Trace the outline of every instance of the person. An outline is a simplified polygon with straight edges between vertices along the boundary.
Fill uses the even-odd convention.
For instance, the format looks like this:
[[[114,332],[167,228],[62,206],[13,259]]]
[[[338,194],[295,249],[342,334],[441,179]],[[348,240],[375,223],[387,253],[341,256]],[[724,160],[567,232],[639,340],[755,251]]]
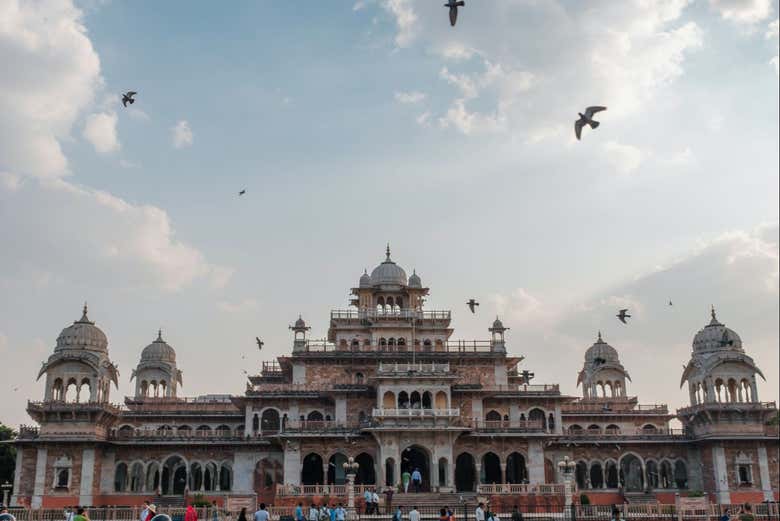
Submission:
[[[754,521],[755,519],[754,515],[753,515],[751,506],[749,504],[745,504],[739,516],[739,521]]]
[[[409,513],[408,517],[409,521],[420,521],[420,514],[416,506],[413,506]]]
[[[619,509],[615,508],[612,513],[612,521],[620,521],[621,519],[621,513]]]
[[[295,521],[306,521],[303,511],[303,506],[302,502],[299,502],[295,510]]]
[[[220,516],[218,506],[216,500],[212,502],[213,515],[212,513],[212,521],[220,521]]]
[[[404,492],[404,493],[408,493],[409,484],[411,480],[411,475],[408,470],[407,470],[402,473],[402,481]]]
[[[441,511],[440,512],[439,521],[449,521],[449,518],[446,507],[439,510]]]
[[[197,521],[198,517],[195,509],[192,505],[188,505],[186,509],[184,520],[187,521]]]
[[[319,510],[319,515],[318,517],[319,521],[329,521],[330,517],[330,513],[327,504],[323,503]]]
[[[448,517],[448,521],[455,521],[455,517],[454,513],[452,509],[448,507],[446,507]]]
[[[246,509],[247,511],[246,507],[242,507],[238,518],[237,521],[249,521],[247,520]],[[185,521],[189,521],[186,519],[186,515],[185,517]]]
[[[81,507],[79,507],[76,512],[76,514],[73,519],[75,520],[73,521],[89,521],[88,513],[87,512],[85,508]]]
[[[335,505],[331,505],[329,511],[330,516],[329,517],[329,521],[336,521],[336,507]]]
[[[477,507],[475,511],[475,521],[486,521],[485,517],[484,504],[483,502],[480,502]]]
[[[145,500],[143,503],[143,508],[140,515],[139,520],[140,521],[146,521],[149,511],[148,511],[150,504],[151,504],[149,500]],[[72,517],[68,517],[67,521],[72,521]]]
[[[487,521],[500,521],[500,519],[498,515],[494,512],[490,511],[488,511],[487,516]]]
[[[414,488],[416,493],[420,492],[422,484],[422,476],[419,468],[415,468],[413,472],[411,477]]]
[[[519,509],[518,505],[514,505],[513,510],[511,516],[511,521],[524,521],[523,516]]]
[[[345,521],[346,517],[346,512],[344,508],[343,507],[343,503],[339,503],[337,508],[336,511],[336,521]]]
[[[720,515],[719,521],[730,521],[731,517],[728,509],[726,509],[721,516]]]
[[[266,508],[266,503],[260,503],[258,511],[254,515],[254,521],[269,521],[270,516]]]
[[[395,513],[393,514],[392,521],[402,521],[402,519],[403,515],[401,506],[398,506]]]
[[[146,521],[151,521],[152,518],[156,516],[156,505],[154,504],[149,504],[147,508],[147,514]],[[74,521],[78,521],[75,519],[74,517]]]
[[[390,486],[385,488],[384,492],[385,496],[385,513],[389,515],[392,511],[392,501],[394,493],[393,487]]]
[[[319,517],[319,510],[313,501],[312,503],[311,501],[308,516],[308,521],[318,521]]]
[[[365,504],[365,514],[371,514],[373,510],[372,500],[372,496],[371,492],[369,488],[366,488],[363,495]]]
[[[373,513],[377,515],[379,515],[379,496],[375,488],[372,491],[372,497]]]

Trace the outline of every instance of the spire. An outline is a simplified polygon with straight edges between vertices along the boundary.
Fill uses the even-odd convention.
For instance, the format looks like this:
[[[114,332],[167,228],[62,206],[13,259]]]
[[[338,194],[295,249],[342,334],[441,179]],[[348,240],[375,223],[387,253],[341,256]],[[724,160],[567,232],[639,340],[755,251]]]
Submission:
[[[85,323],[92,324],[94,323],[90,321],[88,317],[88,306],[86,300],[83,307],[82,316],[76,323]]]
[[[391,253],[389,243],[388,241],[386,248],[386,261],[391,261]]]
[[[599,329],[598,334],[597,344],[598,343],[603,343],[601,331]]]
[[[720,324],[716,316],[716,312],[714,306],[715,305],[711,305],[711,320],[710,325],[720,325]]]
[[[163,342],[163,340],[161,334],[161,329],[162,328],[158,329],[158,336],[156,340],[158,342]]]

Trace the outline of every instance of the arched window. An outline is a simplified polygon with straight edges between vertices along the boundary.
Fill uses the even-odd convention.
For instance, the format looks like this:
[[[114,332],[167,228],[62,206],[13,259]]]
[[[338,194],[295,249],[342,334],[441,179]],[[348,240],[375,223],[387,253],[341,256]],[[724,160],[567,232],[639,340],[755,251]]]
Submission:
[[[385,409],[396,409],[396,402],[394,393],[391,391],[386,391],[383,396],[382,407]]]
[[[364,377],[363,373],[359,372],[355,374],[355,383],[359,385],[362,385],[364,382]]]
[[[644,478],[642,464],[638,457],[632,454],[627,454],[621,458],[619,471],[621,484],[626,491],[642,491],[644,488]]]
[[[587,465],[584,461],[580,461],[576,463],[575,474],[575,478],[577,485],[578,489],[583,489],[587,488],[587,480],[588,470]]]
[[[231,433],[231,430],[229,426],[225,425],[221,425],[216,428],[216,435],[219,437],[229,437]]]
[[[485,418],[486,422],[495,422],[500,423],[501,421],[501,415],[498,411],[494,410],[491,410],[486,414]]]
[[[660,487],[666,489],[673,488],[673,474],[671,465],[669,461],[664,460],[661,464],[660,469]]]
[[[190,490],[196,491],[200,491],[203,485],[203,481],[204,477],[203,473],[203,469],[200,463],[195,462],[191,464],[190,473]]]
[[[544,411],[538,408],[535,408],[530,411],[528,416],[530,421],[535,423],[543,429],[546,430],[547,428],[546,420],[546,416]]]
[[[52,400],[57,401],[62,401],[64,397],[63,380],[60,378],[56,378],[52,386]]]
[[[600,462],[596,462],[591,464],[589,476],[590,476],[590,484],[591,488],[598,489],[603,488],[604,484],[604,471]]]
[[[583,431],[582,427],[580,425],[574,424],[569,427],[569,433],[576,436],[578,435],[582,435]]]
[[[233,477],[232,468],[229,463],[223,463],[220,469],[219,479],[220,491],[229,491],[232,489]]]
[[[616,435],[620,434],[620,427],[617,425],[613,424],[609,424],[605,429],[605,433],[609,435]]]
[[[513,452],[507,457],[506,472],[506,479],[507,483],[515,484],[519,484],[527,482],[528,474],[525,459],[523,455],[517,452]]]
[[[502,476],[500,460],[496,454],[488,451],[482,458],[482,466],[481,470],[482,478],[481,482],[487,484],[495,484],[502,483]]]
[[[435,399],[435,409],[447,409],[447,394],[443,391],[437,391]]]
[[[144,478],[144,473],[143,464],[139,462],[135,462],[132,466],[130,472],[130,488],[129,486],[131,492],[140,492],[143,490]]]
[[[687,468],[684,461],[680,460],[676,460],[674,468],[674,477],[675,485],[677,489],[688,489],[688,477]]]
[[[619,482],[618,475],[618,471],[617,464],[613,461],[609,461],[606,465],[606,488],[618,488]]]
[[[398,408],[401,409],[408,409],[409,407],[409,396],[407,392],[405,391],[401,391],[398,395]]]
[[[115,469],[114,488],[114,492],[123,492],[126,490],[128,483],[128,468],[126,463],[122,462],[117,465]]]
[[[323,414],[320,412],[315,410],[310,412],[309,413],[307,417],[307,421],[312,422],[322,422],[324,419]]]
[[[263,433],[274,433],[279,432],[280,428],[280,419],[279,412],[275,409],[268,408],[270,409],[266,409],[262,412],[261,423],[262,429],[261,429]]]
[[[185,437],[191,436],[192,432],[192,428],[188,425],[182,425],[177,428],[177,432],[178,436]]]
[[[301,473],[301,483],[304,485],[314,485],[323,483],[323,461],[321,455],[314,453],[310,453],[304,457]]]
[[[61,469],[57,471],[56,477],[57,475],[56,482],[56,488],[68,488],[70,483],[70,469]]]
[[[212,431],[211,427],[210,427],[206,425],[202,425],[196,428],[197,435],[203,437],[207,437],[211,435]]]
[[[421,407],[421,396],[419,392],[417,391],[413,391],[410,395],[410,408],[415,409],[420,409]]]
[[[432,407],[432,396],[431,392],[427,391],[425,391],[422,396],[422,408],[425,409],[431,409]]]
[[[374,485],[376,482],[375,470],[374,465],[374,460],[372,456],[366,453],[361,453],[354,459],[359,465],[357,473],[355,477],[355,483],[365,485]]]
[[[593,435],[597,435],[601,434],[601,429],[599,425],[598,425],[593,424],[588,426],[588,434]]]
[[[548,427],[551,431],[552,430],[555,428],[555,420],[554,415],[553,413],[549,413],[548,418]]]
[[[646,481],[650,489],[657,489],[659,485],[659,480],[658,469],[657,465],[655,461],[650,460],[646,462]]]
[[[252,424],[252,429],[256,434],[259,430],[260,424],[259,416],[256,414],[253,415]]]

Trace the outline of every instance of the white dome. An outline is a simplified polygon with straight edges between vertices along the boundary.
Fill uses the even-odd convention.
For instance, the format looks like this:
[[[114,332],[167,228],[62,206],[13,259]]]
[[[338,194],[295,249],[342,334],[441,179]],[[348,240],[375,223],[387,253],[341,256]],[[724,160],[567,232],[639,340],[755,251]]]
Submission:
[[[416,273],[414,270],[412,276],[409,277],[408,282],[408,286],[414,288],[421,288],[422,286],[421,280],[420,278]]]
[[[371,274],[371,283],[373,286],[384,285],[394,285],[407,286],[407,276],[404,270],[390,259],[389,245],[386,252],[386,260],[374,269]]]
[[[585,357],[586,362],[592,363],[598,360],[601,363],[612,362],[619,363],[619,356],[617,350],[602,340],[600,331],[597,340],[586,352]]]
[[[159,331],[157,339],[152,343],[143,349],[141,356],[141,362],[154,361],[176,362],[176,354],[174,349],[161,338],[161,331]]]
[[[714,307],[711,312],[711,319],[710,323],[699,331],[694,337],[692,345],[694,352],[731,350],[732,351],[742,351],[742,341],[738,334],[721,323],[717,320]]]
[[[370,287],[371,285],[371,278],[365,270],[364,273],[360,278],[359,283],[359,287],[362,288]]]
[[[107,352],[107,338],[103,331],[87,318],[87,307],[85,303],[82,317],[71,325],[63,329],[57,339],[56,351],[68,349],[80,349],[103,352]]]

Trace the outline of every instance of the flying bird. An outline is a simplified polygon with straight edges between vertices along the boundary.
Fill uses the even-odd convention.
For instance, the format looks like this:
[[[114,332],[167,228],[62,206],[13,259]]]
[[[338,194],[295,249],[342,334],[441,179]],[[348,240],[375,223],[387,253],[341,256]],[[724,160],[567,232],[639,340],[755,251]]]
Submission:
[[[256,337],[256,341],[259,350],[262,350],[264,343],[259,337]]]
[[[607,360],[601,357],[596,357],[593,361],[594,365],[598,365],[605,364]]]
[[[444,6],[449,8],[449,18],[451,26],[455,27],[456,23],[458,14],[458,7],[464,7],[464,0],[448,0],[448,3],[444,4]]]
[[[669,306],[673,306],[673,302],[670,300],[668,304]]]
[[[720,343],[721,346],[728,346],[726,345],[733,346],[734,342],[731,338],[730,340],[727,333],[724,329],[722,337],[719,343]]]
[[[628,314],[628,309],[621,309],[618,315],[615,316],[623,323],[627,325],[626,318],[631,318],[631,315]]]
[[[126,107],[128,103],[133,104],[135,100],[134,99],[133,97],[138,93],[134,91],[129,91],[124,94],[123,93],[122,100],[123,106]]]
[[[606,107],[600,106],[592,106],[585,109],[585,114],[579,113],[580,118],[575,121],[575,133],[577,140],[581,140],[581,130],[587,123],[592,129],[596,129],[600,124],[599,122],[592,119],[594,115],[598,112],[606,110]]]
[[[243,189],[239,191],[238,195],[241,196],[245,194],[247,190]]]
[[[476,299],[471,298],[470,300],[465,303],[467,304],[473,315],[475,312],[475,307],[480,305],[479,304],[479,303],[474,300]]]

